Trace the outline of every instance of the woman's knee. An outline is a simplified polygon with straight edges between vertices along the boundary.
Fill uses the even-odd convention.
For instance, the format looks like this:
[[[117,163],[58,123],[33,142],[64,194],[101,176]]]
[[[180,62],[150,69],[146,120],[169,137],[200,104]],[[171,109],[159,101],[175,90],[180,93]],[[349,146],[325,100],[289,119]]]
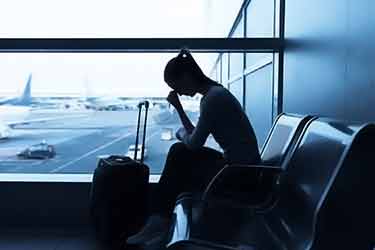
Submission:
[[[177,174],[178,175],[184,172],[184,169],[186,169],[186,163],[190,156],[188,149],[185,144],[179,142],[172,145],[169,150],[166,161],[163,171],[163,175],[168,175],[168,176]]]
[[[185,153],[190,150],[188,148],[184,143],[180,142],[176,142],[178,143],[175,143],[170,147],[168,155],[169,154],[174,154],[172,155],[178,154]]]

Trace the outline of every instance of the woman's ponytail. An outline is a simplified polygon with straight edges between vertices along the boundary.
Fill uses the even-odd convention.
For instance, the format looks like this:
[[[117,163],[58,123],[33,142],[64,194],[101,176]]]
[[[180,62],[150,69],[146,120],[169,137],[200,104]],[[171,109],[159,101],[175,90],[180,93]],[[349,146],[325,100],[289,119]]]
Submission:
[[[175,84],[178,80],[184,73],[188,73],[198,82],[202,84],[208,83],[216,83],[216,82],[207,77],[203,72],[191,54],[187,49],[182,49],[177,56],[169,61],[164,71],[164,80],[169,84]]]

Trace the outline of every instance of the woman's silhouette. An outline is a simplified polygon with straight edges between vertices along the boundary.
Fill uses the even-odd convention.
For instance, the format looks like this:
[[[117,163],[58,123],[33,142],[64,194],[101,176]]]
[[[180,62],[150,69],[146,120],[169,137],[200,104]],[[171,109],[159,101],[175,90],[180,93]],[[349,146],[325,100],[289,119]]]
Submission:
[[[165,82],[173,89],[168,95],[167,100],[177,111],[183,126],[177,131],[176,136],[181,142],[176,143],[169,149],[165,165],[151,202],[152,211],[151,215],[142,231],[128,239],[128,244],[146,244],[162,238],[167,229],[176,198],[181,192],[203,191],[205,187],[214,176],[228,163],[247,164],[257,164],[260,159],[257,142],[253,129],[239,102],[226,88],[207,77],[202,71],[188,50],[181,50],[178,56],[170,60],[165,68],[164,75]],[[181,105],[178,95],[193,96],[198,93],[202,95],[200,106],[200,116],[196,126],[192,124]],[[223,153],[204,146],[207,138],[211,133],[222,149]]]

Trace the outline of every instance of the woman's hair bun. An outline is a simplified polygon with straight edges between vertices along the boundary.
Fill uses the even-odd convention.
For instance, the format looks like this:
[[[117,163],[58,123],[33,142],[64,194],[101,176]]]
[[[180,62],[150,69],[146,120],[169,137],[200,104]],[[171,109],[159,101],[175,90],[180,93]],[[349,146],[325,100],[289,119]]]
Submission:
[[[186,48],[182,48],[179,53],[178,56],[178,57],[182,58],[186,58],[190,55],[190,51]]]

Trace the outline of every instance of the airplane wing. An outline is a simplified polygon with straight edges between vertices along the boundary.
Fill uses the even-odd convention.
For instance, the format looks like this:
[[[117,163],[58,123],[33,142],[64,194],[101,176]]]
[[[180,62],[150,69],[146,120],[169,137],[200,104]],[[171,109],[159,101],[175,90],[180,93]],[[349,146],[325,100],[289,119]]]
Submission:
[[[13,99],[11,98],[7,98],[3,97],[5,98],[0,98],[0,105],[1,105],[5,104],[11,100]]]

